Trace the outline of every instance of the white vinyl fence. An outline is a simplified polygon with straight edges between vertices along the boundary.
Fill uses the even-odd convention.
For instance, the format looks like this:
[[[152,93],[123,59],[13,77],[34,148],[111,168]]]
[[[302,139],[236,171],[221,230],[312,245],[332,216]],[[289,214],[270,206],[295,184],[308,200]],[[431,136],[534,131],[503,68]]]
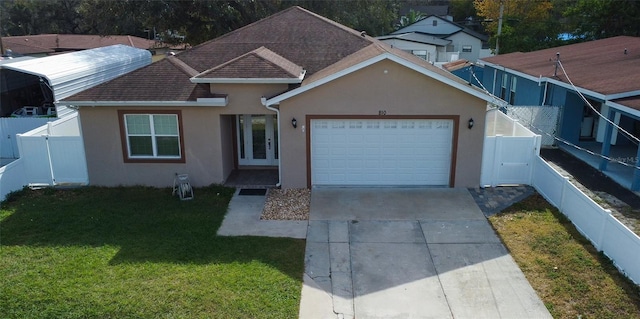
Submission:
[[[23,134],[16,134],[19,158],[0,169],[0,200],[4,200],[8,193],[19,190],[25,186],[48,186],[71,185],[88,185],[88,176],[83,142],[80,133],[78,115],[74,113],[66,117],[46,124]]]
[[[535,134],[497,109],[487,111],[485,138],[482,163],[481,186],[493,186],[515,184],[524,184],[532,186],[553,205],[558,208],[595,247],[609,257],[620,271],[636,283],[640,283],[640,238],[623,224],[576,187],[565,177],[548,165],[539,155],[541,136]]]
[[[534,172],[531,185],[548,201],[560,210],[593,245],[597,249],[609,257],[620,271],[636,283],[640,283],[640,237],[634,233],[610,214],[610,211],[604,209],[572,184],[568,180],[555,170],[541,158],[537,157],[534,163]]]
[[[9,161],[17,159],[19,154],[16,135],[17,134],[23,133],[45,125],[49,121],[55,120],[51,118],[31,118],[26,117],[22,118],[0,118],[0,158]]]
[[[481,186],[492,186],[522,184],[529,184],[532,178],[533,168],[532,162],[539,154],[541,140],[540,136],[533,133],[520,124],[517,120],[513,120],[497,109],[494,109],[487,112],[486,121],[486,130],[483,149],[481,180]]]

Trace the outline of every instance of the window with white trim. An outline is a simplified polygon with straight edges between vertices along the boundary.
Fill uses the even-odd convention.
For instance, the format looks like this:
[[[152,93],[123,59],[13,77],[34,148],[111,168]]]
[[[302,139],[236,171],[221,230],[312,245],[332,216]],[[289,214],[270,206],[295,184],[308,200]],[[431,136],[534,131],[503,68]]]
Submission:
[[[502,76],[502,81],[500,98],[504,100],[506,96],[507,85],[508,81],[508,75],[505,73],[503,73]]]
[[[472,46],[470,45],[462,45],[462,52],[467,53],[473,52],[472,51]]]
[[[182,159],[182,153],[179,124],[179,117],[177,113],[156,114],[134,113],[123,114],[123,126],[125,136],[127,155],[128,159],[157,159],[161,160],[166,159],[171,160]]]
[[[517,79],[514,75],[511,80],[510,91],[509,103],[513,105],[514,105],[515,101],[516,89]]]

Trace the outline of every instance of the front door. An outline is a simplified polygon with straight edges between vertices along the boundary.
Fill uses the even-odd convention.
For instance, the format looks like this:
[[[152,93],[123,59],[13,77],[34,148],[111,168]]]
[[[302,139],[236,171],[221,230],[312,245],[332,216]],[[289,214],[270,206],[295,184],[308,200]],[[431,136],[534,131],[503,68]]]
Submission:
[[[275,114],[264,115],[246,114],[237,116],[238,140],[238,164],[240,165],[274,166],[278,164],[278,149],[277,118]]]

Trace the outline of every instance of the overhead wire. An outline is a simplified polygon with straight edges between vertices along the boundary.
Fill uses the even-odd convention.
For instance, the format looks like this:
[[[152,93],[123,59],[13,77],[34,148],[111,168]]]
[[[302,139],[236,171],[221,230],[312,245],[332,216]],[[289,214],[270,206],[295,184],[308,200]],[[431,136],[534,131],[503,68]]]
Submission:
[[[568,75],[561,61],[558,58],[557,62],[564,74],[567,80],[585,103],[589,106],[589,108],[599,116],[612,125],[620,131],[624,133],[623,136],[628,139],[636,145],[640,144],[640,139],[621,127],[620,126],[603,115],[597,110],[595,108],[578,89],[571,80]]]
[[[550,137],[557,141],[581,151],[583,151],[589,154],[609,161],[615,163],[620,164],[624,166],[636,169],[640,169],[640,166],[633,165],[617,159],[612,157],[606,156],[575,144],[548,132],[541,129],[536,126],[530,121],[525,121],[528,127],[534,128],[537,131]],[[485,92],[487,94],[495,99],[502,100],[487,90],[482,83],[477,77],[473,69],[473,66],[471,66],[470,71],[473,77]],[[580,93],[572,82],[570,82],[574,89],[582,96],[584,100],[588,103],[582,94]],[[566,77],[570,81],[568,76],[565,71],[563,67],[561,67]],[[610,121],[608,121],[618,128],[619,126]],[[602,115],[598,111],[598,114]],[[593,108],[590,104],[588,105]]]

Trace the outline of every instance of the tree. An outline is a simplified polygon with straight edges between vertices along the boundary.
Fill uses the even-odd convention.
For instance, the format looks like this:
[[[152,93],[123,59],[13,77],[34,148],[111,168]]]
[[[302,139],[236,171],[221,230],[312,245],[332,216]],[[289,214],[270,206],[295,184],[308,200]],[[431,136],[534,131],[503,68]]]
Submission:
[[[640,1],[630,0],[577,0],[572,6],[568,7],[564,13],[569,20],[570,24],[574,29],[572,33],[576,37],[581,40],[591,40],[604,38],[621,35],[640,36]]]
[[[416,22],[423,19],[425,17],[424,16],[421,12],[410,9],[406,16],[402,16],[396,26],[396,30],[400,29],[415,23]]]
[[[500,53],[507,53],[517,51],[531,51],[553,46],[559,42],[557,35],[558,35],[560,28],[559,20],[553,18],[553,4],[551,0],[531,1],[505,0],[474,0],[474,5],[479,16],[485,19],[485,26],[490,35],[490,42],[494,50],[499,37]],[[500,35],[497,34],[499,19],[499,14],[501,2],[504,6],[504,10],[502,27],[502,31]]]

